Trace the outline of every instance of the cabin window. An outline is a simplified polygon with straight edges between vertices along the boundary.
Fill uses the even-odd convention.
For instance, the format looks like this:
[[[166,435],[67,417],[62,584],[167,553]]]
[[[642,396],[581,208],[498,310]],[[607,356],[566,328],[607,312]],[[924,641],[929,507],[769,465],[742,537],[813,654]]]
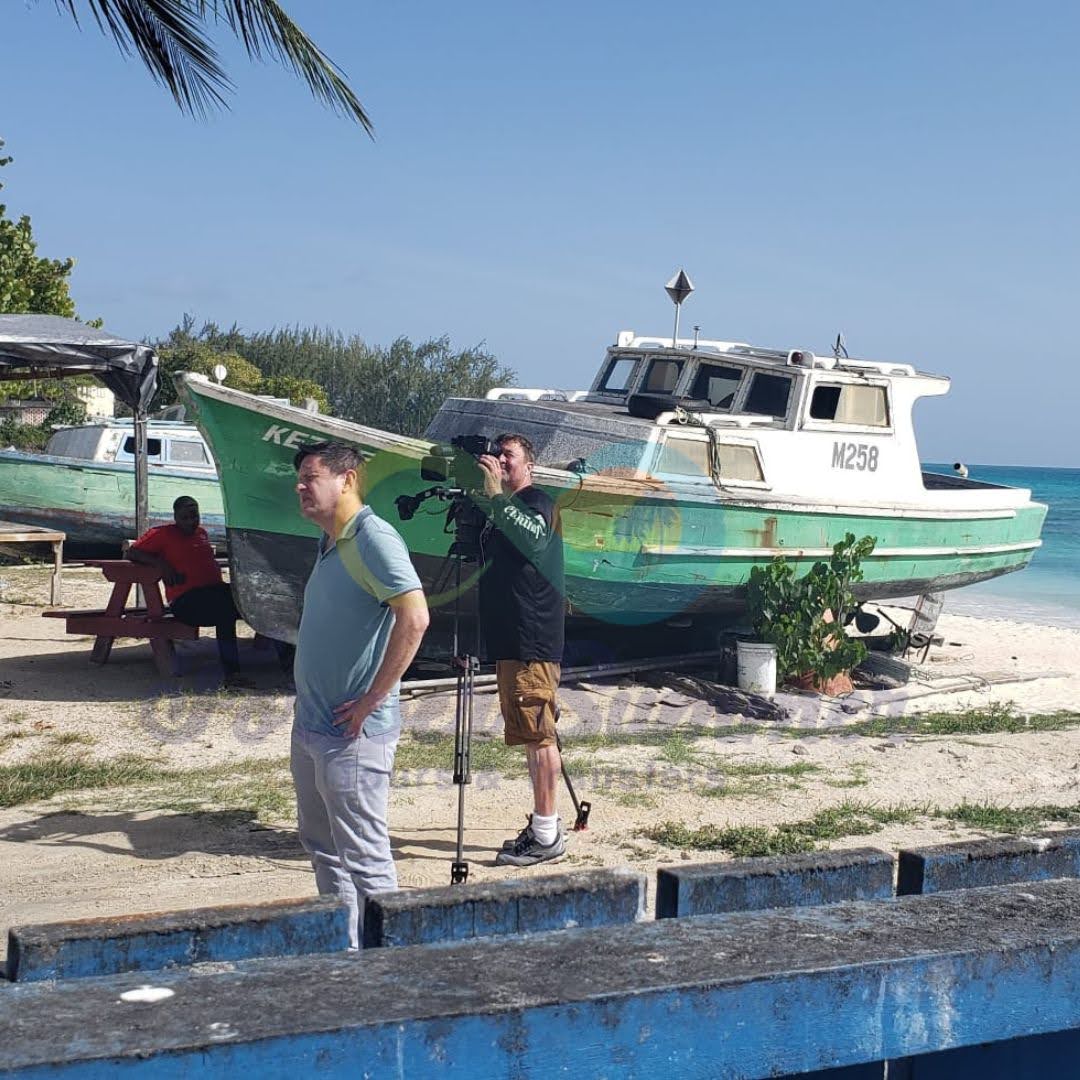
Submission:
[[[728,411],[731,407],[743,373],[742,369],[714,364],[701,364],[690,395],[694,399],[707,400],[712,408]]]
[[[655,473],[669,475],[706,477],[710,476],[709,459],[709,449],[707,441],[684,438],[669,437],[663,442],[655,468]]]
[[[755,446],[739,444],[718,443],[716,448],[720,473],[719,479],[721,483],[726,481],[763,482],[764,478],[760,460]]]
[[[147,438],[147,452],[148,458],[161,458],[162,443],[161,438]],[[123,450],[124,454],[134,457],[136,453],[136,444],[134,436],[128,436],[125,440]]]
[[[760,459],[756,445],[744,443],[717,442],[711,453],[709,441],[669,435],[660,448],[655,468],[656,474],[702,478],[709,478],[719,483],[747,482],[752,483],[764,483],[764,477]]]
[[[886,387],[856,384],[838,385],[819,385],[814,388],[810,408],[810,419],[863,426],[888,427],[889,421]]]
[[[748,394],[742,408],[741,412],[775,417],[781,420],[786,416],[792,381],[789,377],[759,372],[755,372],[752,377]]]
[[[613,360],[600,387],[601,391],[622,392],[627,390],[628,386],[636,364],[635,359],[625,358]]]
[[[169,442],[168,457],[169,461],[178,464],[185,464],[204,465],[208,464],[208,458],[204,447],[201,443],[191,440],[173,440]]]
[[[643,392],[669,394],[673,393],[681,375],[682,367],[682,361],[663,359],[655,359],[650,363],[643,388]]]

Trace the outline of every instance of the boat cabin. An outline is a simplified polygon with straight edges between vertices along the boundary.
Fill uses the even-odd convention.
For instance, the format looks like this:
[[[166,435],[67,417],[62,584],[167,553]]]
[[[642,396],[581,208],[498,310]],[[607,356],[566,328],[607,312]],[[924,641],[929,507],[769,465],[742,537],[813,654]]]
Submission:
[[[735,342],[643,337],[624,330],[610,348],[588,392],[520,391],[494,390],[486,400],[448,399],[426,433],[444,441],[457,434],[520,431],[535,444],[540,466],[639,479],[652,479],[705,494],[732,489],[821,501],[822,492],[834,493],[838,501],[872,501],[886,487],[897,500],[925,503],[927,490],[938,485],[922,476],[911,414],[916,399],[947,393],[949,379],[919,372],[908,364],[816,355],[808,350],[772,350]]]
[[[45,453],[52,456],[97,462],[124,464],[134,464],[135,439],[132,421],[109,420],[98,423],[59,428],[49,440]],[[215,465],[202,436],[194,425],[175,421],[152,421],[148,423],[147,444],[148,462],[151,468],[196,472],[208,476],[216,476]]]

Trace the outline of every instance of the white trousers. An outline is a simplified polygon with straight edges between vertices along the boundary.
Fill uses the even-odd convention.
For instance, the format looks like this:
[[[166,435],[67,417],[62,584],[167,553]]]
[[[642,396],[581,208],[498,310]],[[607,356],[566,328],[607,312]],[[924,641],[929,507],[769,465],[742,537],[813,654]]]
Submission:
[[[331,737],[294,727],[291,745],[291,769],[297,795],[299,838],[312,863],[319,894],[337,896],[350,908],[350,946],[358,948],[362,937],[363,898],[370,893],[397,889],[397,878],[391,852],[387,819],[390,779],[399,733],[349,739]]]

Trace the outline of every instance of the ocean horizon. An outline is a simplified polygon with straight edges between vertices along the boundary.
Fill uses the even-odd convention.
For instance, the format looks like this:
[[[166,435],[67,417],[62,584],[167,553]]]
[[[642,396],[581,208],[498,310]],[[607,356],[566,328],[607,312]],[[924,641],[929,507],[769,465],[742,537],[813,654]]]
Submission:
[[[1042,545],[1035,553],[1028,568],[989,581],[945,592],[944,613],[1002,618],[1080,629],[1080,469],[1072,468],[967,464],[970,479],[1030,489],[1033,500],[1047,504],[1049,508],[1042,534]],[[924,463],[924,469],[952,474],[952,464]]]

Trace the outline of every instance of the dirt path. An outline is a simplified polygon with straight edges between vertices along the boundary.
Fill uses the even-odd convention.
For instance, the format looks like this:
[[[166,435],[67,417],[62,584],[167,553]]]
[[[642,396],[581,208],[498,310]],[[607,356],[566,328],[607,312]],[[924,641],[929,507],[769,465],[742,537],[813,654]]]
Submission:
[[[38,569],[2,567],[0,576],[0,827],[0,930],[20,923],[312,894],[313,877],[295,838],[287,755],[291,702],[271,654],[245,648],[257,689],[228,693],[218,690],[213,640],[184,644],[185,676],[174,685],[161,686],[145,644],[120,645],[104,670],[88,663],[89,640],[67,637],[60,621],[39,617],[48,589]],[[798,836],[831,848],[871,844],[890,850],[909,844],[944,842],[1010,823],[1006,808],[1080,805],[1080,727],[1010,733],[1008,721],[979,734],[842,734],[840,729],[877,714],[1014,704],[1027,713],[1073,708],[1080,699],[1080,677],[1071,673],[1080,650],[1080,632],[990,620],[944,616],[945,643],[923,667],[916,693],[964,675],[973,690],[923,696],[864,694],[840,703],[778,694],[787,719],[748,730],[744,717],[661,687],[608,684],[565,690],[562,727],[576,783],[594,805],[592,829],[572,835],[568,857],[543,871],[625,863],[649,872],[662,863],[729,857],[696,848],[701,827],[735,830],[726,840],[757,844],[778,839],[768,828],[811,822]],[[409,702],[390,814],[401,885],[447,884],[455,837],[456,792],[449,779],[454,700],[445,695]],[[468,795],[466,853],[474,880],[508,874],[490,863],[499,843],[519,828],[530,805],[522,761],[489,735],[499,728],[494,697],[478,697],[477,771]],[[95,570],[67,572],[67,606],[98,606],[106,599]],[[20,785],[31,782],[13,766],[34,765],[33,783],[44,784],[49,761],[57,794],[29,797]],[[642,833],[670,822],[666,845]],[[572,820],[572,806],[563,792],[561,816]],[[72,787],[95,777],[102,787]],[[1045,829],[1045,813],[1031,827]]]

